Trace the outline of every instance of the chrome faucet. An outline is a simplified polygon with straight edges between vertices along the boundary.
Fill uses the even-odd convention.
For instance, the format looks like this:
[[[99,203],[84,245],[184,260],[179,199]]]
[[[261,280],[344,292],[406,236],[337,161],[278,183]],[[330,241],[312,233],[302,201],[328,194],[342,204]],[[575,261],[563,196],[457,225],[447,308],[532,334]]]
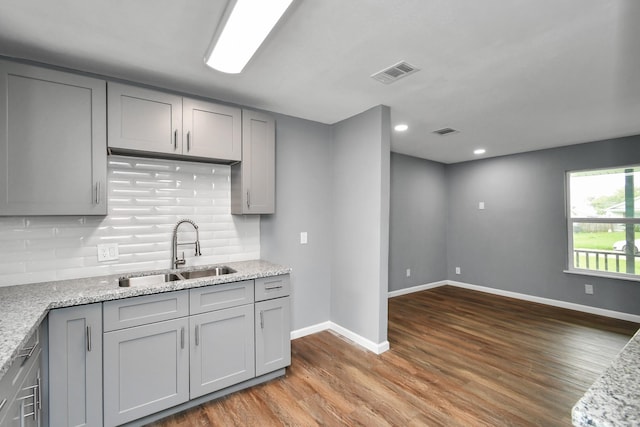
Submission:
[[[178,252],[178,246],[186,245],[195,244],[195,256],[201,256],[198,227],[195,222],[189,219],[180,219],[176,224],[173,230],[172,245],[172,268],[176,269],[180,266],[186,263],[184,256],[184,252],[182,252],[182,258],[179,259],[177,254]],[[184,242],[178,243],[177,233],[179,226],[184,223],[190,223],[194,228],[196,232],[196,238],[195,242]]]

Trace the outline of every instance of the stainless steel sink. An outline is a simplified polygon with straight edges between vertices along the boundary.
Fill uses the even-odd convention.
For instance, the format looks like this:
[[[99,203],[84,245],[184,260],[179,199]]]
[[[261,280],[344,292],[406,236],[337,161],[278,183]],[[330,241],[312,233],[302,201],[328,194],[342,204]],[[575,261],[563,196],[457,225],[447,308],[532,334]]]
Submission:
[[[204,270],[197,270],[185,272],[179,272],[185,279],[189,279],[206,277],[217,276],[235,273],[236,271],[226,266],[222,266]]]
[[[168,274],[159,274],[143,276],[133,277],[121,277],[119,280],[119,287],[143,286],[160,284],[172,281],[181,280],[185,279],[179,274],[175,273],[170,273]]]

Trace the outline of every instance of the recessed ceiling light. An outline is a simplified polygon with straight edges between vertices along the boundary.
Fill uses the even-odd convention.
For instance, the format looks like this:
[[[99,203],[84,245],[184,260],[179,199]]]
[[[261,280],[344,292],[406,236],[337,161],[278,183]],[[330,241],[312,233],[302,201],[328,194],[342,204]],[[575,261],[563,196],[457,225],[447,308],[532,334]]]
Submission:
[[[271,31],[293,0],[237,0],[224,25],[218,37],[214,39],[213,47],[209,49],[209,53],[205,58],[206,65],[217,70],[227,73],[240,73]]]
[[[486,150],[481,148],[479,149],[474,150],[474,154],[477,155],[485,154],[486,152]]]
[[[409,129],[407,124],[399,124],[394,127],[394,130],[399,132],[403,132]]]

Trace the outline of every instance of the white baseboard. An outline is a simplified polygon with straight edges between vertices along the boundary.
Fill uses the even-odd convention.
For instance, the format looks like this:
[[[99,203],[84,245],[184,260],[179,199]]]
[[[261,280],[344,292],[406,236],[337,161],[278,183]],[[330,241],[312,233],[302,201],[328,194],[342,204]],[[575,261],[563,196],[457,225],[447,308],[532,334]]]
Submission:
[[[573,310],[617,319],[640,323],[640,315],[636,315],[588,306],[557,300],[545,298],[466,283],[462,282],[445,280],[394,291],[388,293],[389,298],[435,288],[446,285],[448,285],[493,294]],[[376,354],[380,354],[390,349],[389,342],[376,343],[365,338],[357,334],[350,330],[330,321],[326,321],[320,323],[296,330],[291,332],[291,340],[296,339],[312,334],[327,330],[333,331]]]
[[[303,328],[297,330],[291,331],[291,338],[292,340],[320,332],[331,329],[331,322],[329,321],[324,322],[313,325]]]
[[[376,354],[380,354],[388,350],[389,350],[389,342],[385,341],[381,343],[375,343],[335,323],[331,322],[331,330],[354,342],[359,345]]]
[[[445,285],[450,283],[446,281],[442,281],[425,284],[412,287],[398,290],[389,292],[387,297],[391,298],[411,293],[417,292],[434,288]]]
[[[492,294],[543,304],[598,315],[633,322],[640,323],[640,315],[626,313],[584,305],[562,301],[503,290],[456,281],[446,281],[442,282],[437,282],[440,286],[448,284],[449,285]]]
[[[291,336],[292,340],[323,331],[330,330],[352,341],[362,347],[376,354],[380,354],[390,349],[389,342],[385,341],[381,343],[375,343],[355,333],[350,330],[330,321],[327,321],[307,327],[292,331]]]

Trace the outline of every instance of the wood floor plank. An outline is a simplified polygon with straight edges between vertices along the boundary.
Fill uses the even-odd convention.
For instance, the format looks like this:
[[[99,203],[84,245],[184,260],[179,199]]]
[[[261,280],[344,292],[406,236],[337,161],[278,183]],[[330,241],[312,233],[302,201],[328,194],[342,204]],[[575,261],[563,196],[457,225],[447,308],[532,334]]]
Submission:
[[[326,331],[292,341],[292,364],[284,377],[200,406],[157,422],[153,427],[217,426],[570,426],[570,408],[597,378],[640,326],[633,323],[447,286],[389,299],[389,338],[391,349],[381,355],[372,354],[342,337]]]

